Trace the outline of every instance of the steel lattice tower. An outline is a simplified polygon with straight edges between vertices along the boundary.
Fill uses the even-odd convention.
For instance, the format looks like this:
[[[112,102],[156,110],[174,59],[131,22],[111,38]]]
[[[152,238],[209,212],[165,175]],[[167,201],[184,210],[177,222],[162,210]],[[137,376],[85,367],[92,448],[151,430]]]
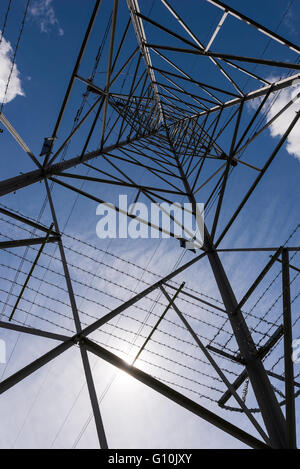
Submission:
[[[1,249],[38,245],[36,256],[9,318],[0,322],[2,328],[60,341],[59,345],[1,382],[0,389],[2,394],[73,346],[79,347],[101,449],[108,446],[89,360],[88,352],[123,370],[149,387],[253,448],[296,448],[295,389],[296,385],[292,357],[292,328],[290,274],[290,254],[299,251],[299,247],[282,246],[268,247],[223,248],[222,242],[235,223],[244,207],[297,124],[300,114],[296,114],[270,155],[261,155],[261,166],[243,160],[244,152],[288,109],[295,104],[295,97],[270,119],[257,128],[257,123],[266,108],[281,91],[293,87],[300,77],[298,58],[300,47],[218,0],[203,0],[203,16],[207,13],[215,18],[215,28],[206,45],[199,40],[200,35],[177,10],[177,1],[155,0],[156,16],[142,12],[148,7],[137,0],[111,1],[111,13],[107,31],[107,41],[102,43],[101,54],[105,56],[105,86],[98,83],[96,73],[86,75],[90,36],[99,32],[101,0],[97,0],[80,49],[51,137],[45,140],[41,160],[34,155],[2,112],[0,117],[2,123],[32,160],[35,169],[0,182],[0,196],[22,192],[23,188],[40,183],[45,188],[52,217],[52,224],[48,227],[21,214],[0,206],[0,213],[7,218],[45,234],[24,239],[15,239],[0,242]],[[105,202],[97,196],[97,184],[133,191],[135,204],[140,200],[174,203],[180,198],[192,204],[195,217],[199,191],[205,189],[205,209],[215,202],[213,216],[205,225],[203,246],[186,262],[86,326],[82,324],[62,233],[51,191],[50,183],[98,203]],[[218,404],[222,407],[232,397],[261,437],[257,438],[132,364],[128,363],[88,336],[157,290],[161,293],[169,309],[173,309],[212,369],[227,389]],[[19,324],[16,318],[19,303],[47,243],[57,243],[75,326],[75,335],[67,335]],[[169,282],[205,260],[213,276],[223,304],[220,308],[231,328],[239,353],[233,356],[212,342],[206,346],[177,302],[186,293],[184,285],[177,289]],[[242,309],[271,269],[280,262],[282,266],[282,300],[280,325],[261,348],[257,346]],[[221,260],[221,253],[245,252],[270,253],[270,259],[241,299],[237,298]],[[276,60],[256,57],[256,51],[250,56],[215,51],[216,43],[232,20],[248,34],[269,39],[274,46]],[[231,174],[237,173],[242,168],[252,174],[248,184],[236,198],[237,205],[227,220],[223,212]],[[61,124],[72,99],[78,100],[79,90],[94,100],[86,113],[78,116],[70,133],[63,138]],[[284,346],[284,379],[267,369],[263,360],[282,337]],[[237,391],[245,380],[249,382],[264,424],[260,424]],[[232,383],[219,363],[223,357],[242,367],[240,375]],[[284,402],[279,402],[271,382],[271,377],[284,383]],[[285,77],[271,82],[267,78],[275,68],[284,71]],[[74,141],[77,155],[57,161]],[[185,70],[189,58],[195,60],[198,72],[192,76]],[[152,185],[138,183],[139,170],[145,171]],[[90,189],[84,190],[75,184],[83,180]],[[224,39],[224,50],[230,48]],[[126,86],[122,81],[127,73]],[[107,195],[106,203],[113,202]],[[135,215],[128,213],[128,217],[134,219]],[[88,167],[89,175],[83,173]]]

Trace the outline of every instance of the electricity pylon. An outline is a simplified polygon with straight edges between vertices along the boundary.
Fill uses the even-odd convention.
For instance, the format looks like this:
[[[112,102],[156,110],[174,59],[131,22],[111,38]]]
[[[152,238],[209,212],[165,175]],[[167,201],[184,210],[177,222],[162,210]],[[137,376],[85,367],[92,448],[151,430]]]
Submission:
[[[59,345],[0,383],[0,389],[3,393],[71,347],[79,346],[101,449],[108,446],[87,351],[98,356],[195,414],[250,446],[256,448],[296,448],[295,388],[292,354],[292,331],[289,268],[289,253],[297,251],[299,247],[276,246],[268,247],[222,248],[222,242],[296,125],[300,115],[298,110],[270,155],[262,156],[260,166],[242,159],[249,146],[297,101],[295,96],[257,129],[257,122],[278,93],[294,86],[300,76],[298,58],[300,47],[218,0],[202,0],[203,17],[215,15],[216,25],[207,43],[200,41],[201,31],[196,30],[168,0],[155,1],[153,15],[144,12],[149,2],[142,2],[142,11],[137,0],[113,1],[111,15],[108,22],[109,36],[101,45],[101,54],[106,56],[106,82],[102,86],[93,74],[87,77],[86,66],[81,68],[82,60],[88,53],[88,41],[95,31],[99,33],[99,11],[102,1],[97,0],[80,49],[52,135],[46,139],[41,153],[43,161],[34,155],[3,113],[0,120],[32,160],[36,169],[0,182],[0,195],[4,196],[40,182],[45,185],[53,221],[49,229],[9,210],[0,207],[0,213],[47,233],[43,237],[0,242],[1,249],[40,244],[42,249],[50,241],[58,245],[76,330],[76,335],[68,336],[20,325],[14,322],[17,303],[8,321],[1,321],[0,327],[61,341]],[[95,184],[123,187],[136,193],[135,202],[139,200],[174,202],[178,196],[191,203],[195,217],[198,193],[205,189],[206,209],[214,200],[216,208],[210,224],[205,224],[203,246],[190,260],[86,327],[82,327],[56,212],[48,181],[95,202],[112,202],[101,200],[95,192]],[[259,439],[122,359],[87,337],[93,332],[154,291],[160,290],[228,390],[218,404],[223,405],[231,397],[235,398],[241,409],[260,435]],[[168,282],[203,259],[208,260],[239,350],[239,357],[230,357],[245,367],[242,373],[233,384],[227,378],[212,353],[220,357],[226,356],[226,352],[213,346],[205,346],[167,290]],[[282,263],[282,324],[261,350],[257,348],[241,309],[277,260]],[[271,259],[242,298],[238,300],[221,261],[220,252],[271,252]],[[266,36],[280,51],[279,60],[256,57],[256,44],[251,56],[218,51],[225,39],[222,49],[227,47],[226,34],[232,34],[233,22],[259,41]],[[264,367],[263,358],[283,335],[284,339],[285,369],[285,415],[273,389],[268,372]],[[79,118],[70,133],[58,143],[62,121],[70,99],[75,95],[79,85],[94,101],[84,116]],[[243,168],[255,176],[240,197],[241,201],[226,223],[222,212],[231,175]],[[258,422],[237,391],[248,378],[265,426]],[[152,186],[137,183],[136,171],[143,169],[149,176]],[[75,156],[57,161],[74,140],[78,149]],[[270,82],[274,70],[284,70],[284,78]],[[86,181],[92,189],[86,191],[76,185],[76,181]],[[196,73],[188,71],[191,58],[195,61]],[[92,177],[81,173],[86,166],[92,171]],[[28,281],[37,262],[37,257],[28,276]]]

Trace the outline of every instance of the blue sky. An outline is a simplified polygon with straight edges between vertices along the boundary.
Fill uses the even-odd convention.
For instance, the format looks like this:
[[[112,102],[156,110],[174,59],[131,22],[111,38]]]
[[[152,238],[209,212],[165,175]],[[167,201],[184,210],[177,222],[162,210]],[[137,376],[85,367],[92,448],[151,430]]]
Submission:
[[[10,100],[2,110],[35,155],[39,155],[44,138],[51,134],[94,2],[81,0],[32,0],[16,59],[17,72],[13,77]],[[96,203],[76,196],[58,187],[54,187],[53,195],[61,228],[66,232],[67,255],[71,264],[79,266],[81,270],[70,268],[75,281],[79,308],[93,315],[96,300],[111,308],[119,302],[108,296],[116,294],[124,301],[132,292],[115,286],[115,281],[136,292],[145,287],[141,280],[134,284],[126,272],[139,278],[142,272],[128,261],[162,275],[172,269],[183,253],[174,240],[129,240],[126,244],[118,240],[99,240],[96,235]],[[93,420],[87,425],[91,411],[78,350],[74,348],[2,396],[0,404],[1,419],[0,432],[0,447],[98,447]],[[240,443],[170,402],[99,360],[91,356],[98,396],[105,393],[101,405],[109,445],[114,448],[203,448],[244,447]],[[222,243],[222,247],[263,246],[277,246],[284,243],[299,221],[299,126],[286,147],[282,149],[230,232]],[[44,319],[53,320],[53,308],[69,315],[66,294],[53,287],[41,286],[41,277],[60,287],[61,278],[48,269],[62,273],[58,259],[49,260],[45,254],[42,264],[48,267],[47,273],[40,267],[19,312],[19,320],[36,327],[56,329],[36,317],[45,314]],[[290,3],[286,0],[272,0],[244,2],[228,0],[228,4],[298,45],[300,39],[297,27],[300,13],[300,5],[294,0],[284,18],[281,17]],[[281,46],[270,44],[265,36],[231,18],[223,36],[218,39],[216,50],[258,56],[268,44],[264,57],[294,61],[296,56]],[[11,332],[1,333],[7,342],[8,365],[0,365],[0,373],[5,378],[52,347],[52,342]],[[239,299],[268,260],[269,253],[228,254],[224,253],[220,256]],[[171,3],[206,43],[217,23],[216,9],[205,2],[177,0]],[[246,152],[245,160],[261,168],[298,108],[296,103],[292,110],[254,142]],[[0,166],[1,180],[35,169],[33,163],[17,145],[8,132],[0,134],[2,155]],[[36,219],[43,204],[45,191],[41,183],[2,198],[2,204]],[[255,177],[248,169],[242,166],[232,173],[220,224],[219,233]],[[1,60],[6,68],[16,41],[26,1],[20,0],[11,9],[3,39]],[[81,69],[81,75],[88,77],[111,10],[111,0],[104,0]],[[220,300],[206,261],[175,280],[179,282],[185,279],[190,287]],[[176,373],[184,373],[178,364],[171,375],[164,371],[164,358],[157,359],[160,369],[141,363],[142,368],[153,374],[199,391],[194,381],[198,371],[207,371],[203,364],[196,364],[185,355],[185,363],[193,367],[194,372],[183,370],[189,381],[179,380]],[[255,301],[281,269],[276,265],[247,307],[260,317],[269,309],[280,288],[280,276],[256,306]],[[10,285],[25,249],[16,249],[16,255],[4,252],[1,267],[1,302],[5,304]],[[56,148],[61,144],[71,128],[85,88],[77,83],[65,114]],[[212,66],[203,67],[198,75],[198,59],[192,55],[182,62],[185,71],[219,86],[224,86],[224,80],[217,77]],[[152,19],[166,22],[172,30],[183,32],[166,10],[162,13],[160,1],[140,1],[141,10],[146,14],[150,11]],[[236,413],[220,410],[216,405],[192,392],[181,390],[237,425],[250,430],[249,424]],[[86,188],[106,200],[116,202],[119,190],[90,183]],[[210,322],[211,326],[202,325],[198,332],[210,337],[220,320],[202,309],[202,319]],[[271,81],[287,74],[287,70],[258,66],[256,71]],[[128,20],[126,2],[121,0],[117,31],[119,35]],[[105,49],[95,82],[104,88],[107,54]],[[84,129],[69,147],[67,157],[75,156],[81,151]],[[4,224],[2,236],[26,237],[20,227]],[[99,341],[118,347],[122,341],[110,336],[109,325]],[[18,281],[22,282],[36,251],[28,251]],[[115,328],[127,342],[121,347],[133,356],[135,348],[129,345],[135,338]],[[268,317],[271,322],[280,323],[281,304],[278,300]],[[290,100],[292,91],[283,92],[268,115]],[[133,169],[131,176],[150,185],[146,171]],[[73,328],[70,319],[54,317],[64,328]],[[41,218],[42,223],[50,225],[50,214],[47,206]],[[245,78],[239,82],[248,90],[253,89],[254,82]],[[129,327],[128,319],[122,318],[114,325],[123,328]],[[46,254],[59,256],[55,246],[47,246]],[[254,110],[248,104],[243,119],[244,124]],[[140,305],[146,310],[153,306],[155,294],[150,302],[146,300]],[[158,348],[156,343],[144,358],[149,361]],[[182,303],[193,316],[198,314],[196,307]],[[4,18],[6,2],[0,4],[0,25]],[[150,317],[148,326],[141,331],[146,336],[156,317]],[[165,324],[165,332],[178,332],[174,324]],[[290,245],[299,245],[299,230],[290,241]],[[78,242],[78,238],[102,250],[96,251]],[[128,311],[142,320],[144,312],[133,310]],[[294,320],[300,307],[299,298],[294,304]],[[182,345],[182,351],[187,355],[193,348],[189,345]],[[293,283],[292,298],[298,294],[297,280]],[[229,137],[225,134],[221,142],[228,149]],[[210,186],[199,197],[199,202],[204,202]],[[145,271],[143,280],[151,282],[154,278]],[[249,326],[255,329],[256,319],[249,316]],[[95,149],[99,139],[96,135],[89,149]],[[168,348],[168,359],[179,360]],[[128,47],[134,47],[133,32],[128,41]],[[156,40],[165,39],[165,33],[157,32]],[[121,256],[124,260],[111,259],[109,253]],[[93,292],[83,285],[83,281],[96,288]],[[151,38],[154,30],[147,26],[145,31]],[[250,406],[255,402],[250,390],[248,398]],[[138,324],[132,324],[133,330],[138,337]],[[91,256],[85,259],[72,249]],[[185,252],[184,260],[192,259],[192,254]],[[165,339],[164,333],[158,333],[157,341]],[[168,347],[174,346],[174,340],[169,337]],[[13,267],[8,275],[4,264]],[[188,340],[187,333],[181,330],[182,338]],[[261,339],[259,333],[254,333],[258,343]],[[116,84],[116,92],[122,82],[121,78]],[[8,304],[13,305],[14,298],[12,294]],[[120,278],[117,268],[125,272]],[[172,311],[169,318],[177,322]],[[299,337],[299,324],[294,335]],[[278,348],[273,356],[281,356]],[[51,309],[43,312],[43,305]],[[211,212],[206,219],[211,223]],[[133,199],[133,193],[124,191]],[[154,311],[161,312],[159,304]],[[7,314],[7,305],[1,312]],[[86,294],[91,302],[83,299]]]

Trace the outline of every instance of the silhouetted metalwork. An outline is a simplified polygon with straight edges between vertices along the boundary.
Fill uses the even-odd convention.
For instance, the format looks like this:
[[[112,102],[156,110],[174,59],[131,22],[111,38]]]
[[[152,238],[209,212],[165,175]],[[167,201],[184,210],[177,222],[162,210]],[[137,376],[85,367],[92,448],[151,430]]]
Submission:
[[[67,335],[28,327],[14,321],[20,296],[17,301],[10,317],[11,322],[0,321],[1,328],[61,341],[59,345],[0,383],[0,392],[3,393],[70,348],[79,346],[99,440],[100,447],[107,448],[107,441],[87,352],[91,352],[207,421],[250,446],[256,448],[294,448],[296,444],[295,399],[299,385],[295,379],[291,356],[292,331],[289,269],[298,267],[290,266],[289,253],[299,251],[298,247],[283,246],[267,247],[222,248],[222,242],[297,123],[300,115],[298,110],[269,157],[261,156],[261,166],[242,159],[245,150],[295,102],[295,97],[263,125],[257,126],[257,120],[279,92],[292,86],[300,78],[298,58],[300,47],[221,2],[216,0],[203,0],[204,15],[208,6],[216,14],[216,25],[206,45],[202,43],[193,29],[167,0],[156,1],[154,6],[160,10],[160,22],[140,10],[139,0],[127,0],[127,17],[123,16],[125,6],[114,0],[106,34],[108,41],[101,44],[97,58],[97,65],[103,49],[107,57],[105,85],[101,87],[94,72],[88,78],[80,67],[92,32],[96,27],[101,0],[97,0],[89,23],[51,136],[45,139],[41,154],[44,158],[39,161],[2,113],[1,121],[35,165],[35,169],[0,182],[0,195],[4,196],[42,181],[45,186],[54,224],[50,228],[2,206],[0,212],[6,219],[44,232],[45,236],[8,240],[0,243],[0,249],[40,245],[40,253],[46,243],[57,243],[75,326],[75,334]],[[173,203],[179,196],[192,204],[194,216],[198,193],[206,195],[205,209],[211,209],[213,201],[217,205],[211,221],[206,227],[202,250],[191,253],[191,259],[84,327],[79,312],[63,240],[49,186],[49,181],[95,202],[103,202],[94,190],[96,184],[104,184],[131,189],[135,196],[135,203],[143,197],[147,201]],[[225,409],[228,400],[232,397],[260,435],[261,440],[244,431],[140,369],[134,363],[130,365],[88,336],[157,290],[167,300],[163,313],[137,353],[139,357],[169,308],[173,308],[188,333],[226,389],[216,402]],[[283,302],[282,319],[265,343],[258,346],[253,339],[242,308],[277,261],[282,262],[282,284]],[[258,35],[264,35],[287,52],[287,60],[244,56],[212,50],[232,17],[247,28],[253,28]],[[234,354],[212,338],[206,345],[197,333],[177,300],[188,298],[215,309],[230,324],[239,352]],[[237,299],[221,261],[220,252],[271,252],[271,258],[241,300]],[[222,301],[218,305],[193,294],[183,284],[179,288],[170,282],[174,277],[207,258]],[[84,88],[83,99],[91,95],[93,102],[84,116],[78,113],[71,132],[62,140],[60,133],[62,121],[75,85]],[[247,190],[235,197],[241,200],[226,223],[223,208],[231,173],[243,168],[254,176]],[[286,369],[284,377],[264,367],[264,359],[283,337]],[[248,384],[241,398],[237,391],[247,379],[257,402],[257,409],[249,409],[245,402]],[[242,369],[232,383],[218,362],[222,358]],[[78,134],[82,145],[75,156],[57,161]],[[270,377],[285,384],[285,400],[279,403]],[[136,179],[135,168],[148,172],[150,185],[139,184]],[[186,70],[186,61],[195,56],[198,73],[193,77]],[[275,67],[290,74],[272,83],[268,79]],[[36,256],[25,284],[25,288],[37,262]],[[255,418],[255,411],[261,414],[264,425]],[[84,180],[89,190],[75,185]],[[249,81],[245,92],[242,83],[244,77]],[[176,240],[184,247],[187,240]],[[89,175],[82,173],[84,168],[89,168]],[[98,146],[92,152],[91,147],[96,141]],[[122,6],[122,20],[117,16]],[[258,65],[254,70],[248,67],[252,64]],[[126,86],[122,78],[127,73]],[[281,411],[285,404],[286,415]]]

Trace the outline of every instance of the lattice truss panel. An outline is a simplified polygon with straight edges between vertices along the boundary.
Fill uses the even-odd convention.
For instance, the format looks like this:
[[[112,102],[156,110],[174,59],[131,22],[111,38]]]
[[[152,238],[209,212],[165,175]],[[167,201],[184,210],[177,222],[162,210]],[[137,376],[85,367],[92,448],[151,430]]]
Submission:
[[[86,327],[161,278],[160,275],[88,242],[82,241],[72,235],[63,234],[64,243],[73,284],[82,326]],[[227,389],[222,380],[201,352],[188,331],[174,312],[170,311],[163,319],[138,359],[136,366],[187,395],[202,401],[218,402]],[[59,334],[72,335],[76,333],[67,289],[64,283],[64,276],[58,251],[54,253],[49,244],[39,261],[16,311],[15,323]],[[218,299],[192,288],[187,284],[177,298],[176,304],[206,347],[211,348],[222,370],[233,381],[243,373],[244,366],[236,361],[240,355],[223,303]],[[280,283],[281,271],[280,264],[277,269],[273,268],[261,284],[256,296],[249,301],[243,312],[258,349],[263,350],[269,340],[275,340],[264,357],[265,365],[273,380],[274,388],[280,397],[284,399],[284,388],[282,379],[284,368],[281,292]],[[106,347],[130,363],[134,359],[168,305],[166,299],[158,289],[107,323],[92,335],[94,342]],[[24,256],[24,248],[5,249],[5,262],[1,262],[1,297],[2,321],[9,318],[25,280],[38,252],[38,247],[30,246]],[[3,241],[34,237],[34,230],[7,217],[1,217]],[[295,271],[291,279],[292,295],[291,302],[296,312],[299,307],[299,271]],[[167,284],[170,297],[179,287],[179,283],[172,280]],[[299,315],[295,314],[293,326],[299,337]],[[299,238],[298,225],[290,238]],[[298,250],[291,257],[291,262],[297,263]],[[227,356],[221,356],[222,350]]]
[[[141,370],[147,375],[134,374],[139,380],[156,379],[147,384],[251,446],[260,447],[265,444],[275,447],[293,446],[291,432],[286,438],[281,410],[292,402],[299,393],[299,374],[295,373],[293,388],[287,389],[287,348],[291,346],[286,338],[287,323],[283,326],[283,301],[287,320],[290,305],[293,339],[299,338],[299,233],[297,224],[287,240],[278,234],[275,246],[260,248],[256,246],[236,247],[229,235],[236,225],[235,235],[244,231],[242,212],[291,132],[299,130],[297,101],[297,91],[279,108],[281,93],[292,90],[300,76],[299,46],[217,0],[191,2],[155,0],[150,8],[149,2],[97,1],[51,137],[45,140],[40,159],[30,149],[1,111],[1,122],[31,159],[31,169],[0,182],[0,204],[1,227],[0,294],[2,327],[52,338],[81,349],[100,445],[106,447],[107,443],[88,367],[87,350],[120,367],[126,367],[114,357],[125,359],[127,371]],[[178,239],[162,240],[174,254],[174,267],[166,271],[159,261],[153,270],[113,247],[106,249],[80,235],[85,211],[101,202],[118,204],[118,194],[125,194],[135,205],[126,214],[130,220],[138,216],[138,203],[189,202],[195,216],[195,202],[205,203],[205,230],[203,247],[195,253],[180,246]],[[265,443],[210,414],[205,409],[217,409],[216,402],[223,409],[244,412],[252,422],[256,413],[261,412],[263,422],[253,424]],[[237,266],[250,259],[256,273],[247,279],[247,288],[239,289],[236,300],[220,260],[230,269],[234,261]],[[261,144],[272,124],[286,116],[290,118],[284,135],[276,142],[268,142],[269,154],[260,152]],[[22,372],[0,383],[2,393],[21,379]],[[74,229],[61,228],[60,219],[66,226],[75,209],[79,220]],[[186,233],[181,241],[201,240],[199,231]],[[28,209],[22,198],[22,190],[26,192],[36,210]],[[193,3],[201,4],[202,15],[193,15]],[[15,150],[20,172],[24,155]],[[210,279],[210,289],[201,288],[200,280]],[[261,382],[267,387],[264,398],[260,397]],[[173,223],[170,238],[178,238]],[[27,376],[35,370],[27,368]]]

